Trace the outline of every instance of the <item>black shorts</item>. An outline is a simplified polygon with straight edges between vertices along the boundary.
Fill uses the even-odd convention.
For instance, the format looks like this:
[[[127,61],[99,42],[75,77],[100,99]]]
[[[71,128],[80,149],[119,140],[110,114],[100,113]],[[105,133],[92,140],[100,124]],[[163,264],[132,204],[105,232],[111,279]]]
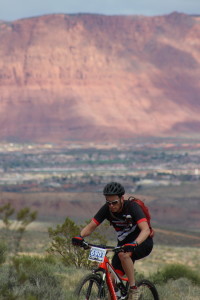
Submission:
[[[149,237],[144,242],[134,249],[133,253],[131,257],[133,261],[141,259],[147,256],[151,253],[153,246],[153,239]],[[114,254],[112,261],[112,265],[117,272],[122,275],[124,275],[124,271],[122,267],[121,262],[118,256],[118,254]]]

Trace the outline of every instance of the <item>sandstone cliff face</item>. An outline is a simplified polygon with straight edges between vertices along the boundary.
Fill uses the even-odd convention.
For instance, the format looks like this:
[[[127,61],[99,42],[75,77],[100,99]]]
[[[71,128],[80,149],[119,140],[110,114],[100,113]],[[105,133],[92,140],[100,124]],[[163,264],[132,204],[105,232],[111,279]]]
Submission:
[[[31,141],[88,140],[92,139],[129,138],[137,135],[150,136],[176,135],[180,133],[198,132],[200,125],[199,115],[200,111],[200,18],[174,13],[170,15],[158,17],[83,15],[50,15],[34,18],[20,20],[10,23],[0,21],[0,140]]]

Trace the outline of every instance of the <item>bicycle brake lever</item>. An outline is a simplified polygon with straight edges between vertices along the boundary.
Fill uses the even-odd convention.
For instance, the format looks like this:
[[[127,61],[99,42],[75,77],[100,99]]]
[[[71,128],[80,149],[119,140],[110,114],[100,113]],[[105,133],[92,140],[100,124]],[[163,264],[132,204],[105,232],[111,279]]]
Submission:
[[[81,247],[85,249],[83,250],[86,250],[90,248],[87,242],[84,241],[82,246]]]
[[[114,252],[116,253],[123,252],[124,252],[124,249],[120,246],[121,247],[116,247]]]

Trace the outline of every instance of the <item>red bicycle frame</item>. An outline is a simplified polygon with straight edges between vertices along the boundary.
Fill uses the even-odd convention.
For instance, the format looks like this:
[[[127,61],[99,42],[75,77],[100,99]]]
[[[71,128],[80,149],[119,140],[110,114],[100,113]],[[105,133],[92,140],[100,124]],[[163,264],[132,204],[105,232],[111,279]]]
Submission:
[[[112,300],[117,300],[117,296],[115,291],[115,287],[114,287],[111,275],[112,273],[116,283],[123,281],[128,281],[128,278],[125,277],[125,278],[116,273],[116,272],[113,267],[110,263],[108,258],[105,255],[103,262],[99,264],[99,268],[105,270],[106,281]]]

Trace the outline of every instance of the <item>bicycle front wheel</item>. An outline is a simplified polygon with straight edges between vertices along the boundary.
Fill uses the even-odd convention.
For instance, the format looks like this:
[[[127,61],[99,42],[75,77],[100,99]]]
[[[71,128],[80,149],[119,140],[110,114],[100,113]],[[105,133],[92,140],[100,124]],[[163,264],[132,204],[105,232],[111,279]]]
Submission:
[[[144,279],[137,283],[137,285],[139,293],[139,300],[159,300],[159,296],[156,288],[155,285],[148,280],[146,280]]]
[[[105,299],[105,293],[104,288],[101,283],[101,279],[100,276],[99,276],[91,274],[87,276],[80,282],[80,283],[75,293],[78,298],[78,300],[96,300]]]

